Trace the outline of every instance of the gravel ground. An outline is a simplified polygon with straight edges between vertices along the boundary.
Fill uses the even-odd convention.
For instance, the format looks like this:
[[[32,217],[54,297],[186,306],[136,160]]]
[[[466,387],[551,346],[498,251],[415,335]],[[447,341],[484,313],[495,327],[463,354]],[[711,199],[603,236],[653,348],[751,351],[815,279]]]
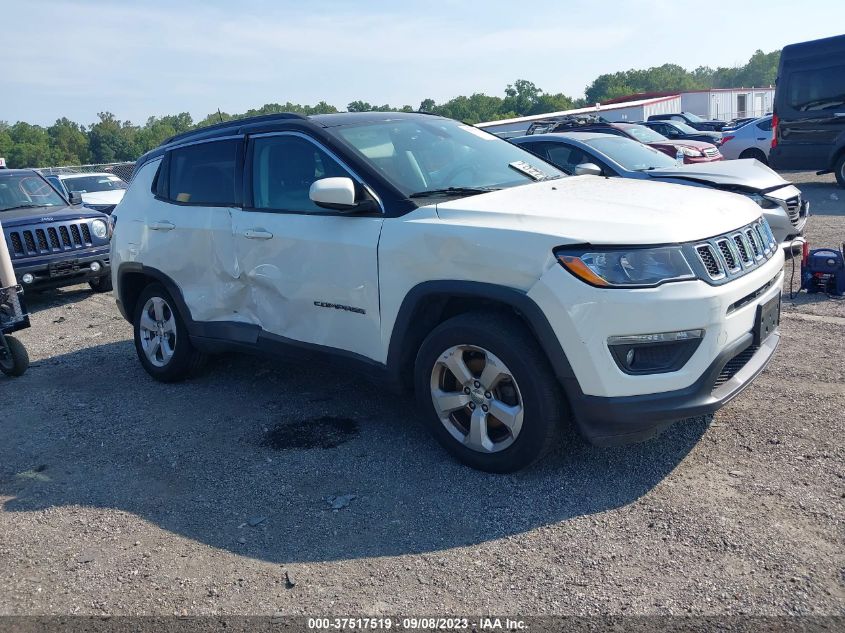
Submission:
[[[782,346],[767,371],[745,392],[712,418],[687,420],[651,442],[619,449],[595,449],[576,439],[530,470],[507,477],[474,472],[451,461],[418,424],[411,401],[386,396],[374,385],[326,368],[288,365],[237,355],[219,357],[200,378],[178,385],[159,385],[148,378],[135,358],[129,325],[120,318],[110,295],[93,295],[83,286],[30,297],[33,328],[20,334],[35,362],[24,378],[0,380],[4,408],[0,429],[0,614],[484,614],[845,614],[843,415],[845,408],[845,300],[804,295],[785,303]],[[813,202],[807,233],[814,246],[845,242],[845,193],[828,177],[791,173]]]

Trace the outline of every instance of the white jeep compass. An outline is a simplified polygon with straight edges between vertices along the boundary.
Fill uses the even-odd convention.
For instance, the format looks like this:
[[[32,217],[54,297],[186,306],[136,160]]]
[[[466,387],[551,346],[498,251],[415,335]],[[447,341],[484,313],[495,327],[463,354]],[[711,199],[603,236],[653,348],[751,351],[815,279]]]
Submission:
[[[767,364],[777,345],[783,257],[757,205],[741,196],[704,189],[591,176],[567,177],[552,166],[497,137],[458,122],[425,114],[359,113],[303,117],[281,114],[229,122],[175,136],[139,160],[130,188],[116,210],[111,259],[118,306],[133,326],[137,354],[146,371],[160,381],[175,381],[190,375],[206,353],[233,349],[295,357],[303,353],[352,364],[394,388],[415,391],[433,435],[457,458],[476,468],[505,473],[528,465],[552,445],[563,418],[571,416],[586,438],[599,445],[642,440],[657,434],[673,421],[714,411],[742,390]]]

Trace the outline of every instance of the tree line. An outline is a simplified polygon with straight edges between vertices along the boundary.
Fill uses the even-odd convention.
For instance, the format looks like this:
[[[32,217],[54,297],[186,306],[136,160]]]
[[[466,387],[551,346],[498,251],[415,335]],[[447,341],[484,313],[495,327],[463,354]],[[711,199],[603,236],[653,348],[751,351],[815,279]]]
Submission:
[[[553,112],[581,107],[617,97],[644,92],[694,90],[715,87],[760,87],[774,84],[780,51],[765,53],[757,50],[746,65],[730,68],[699,67],[691,72],[673,63],[642,70],[635,69],[600,75],[585,90],[585,98],[573,98],[560,93],[547,93],[529,80],[520,79],[507,86],[502,97],[476,93],[469,96],[458,96],[440,104],[429,98],[422,101],[418,107],[379,105],[358,100],[347,104],[346,111],[425,111],[471,123]],[[132,161],[173,135],[222,121],[264,114],[291,112],[306,115],[339,112],[335,106],[322,101],[314,105],[272,103],[237,114],[217,111],[196,122],[188,113],[149,118],[142,126],[120,120],[108,111],[99,113],[97,122],[87,126],[62,117],[49,127],[20,122],[10,124],[0,120],[0,157],[5,157],[9,167],[39,167]]]

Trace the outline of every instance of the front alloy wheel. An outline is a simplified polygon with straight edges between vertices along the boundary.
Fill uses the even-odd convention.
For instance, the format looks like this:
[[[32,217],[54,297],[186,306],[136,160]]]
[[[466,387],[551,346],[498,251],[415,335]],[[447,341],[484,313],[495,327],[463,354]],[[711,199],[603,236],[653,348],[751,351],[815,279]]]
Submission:
[[[483,453],[495,453],[511,446],[521,431],[524,413],[521,394],[512,373],[502,361],[486,349],[469,345],[458,345],[451,347],[440,356],[431,373],[431,397],[439,419],[453,438],[472,450]]]
[[[490,472],[504,473],[521,469],[541,458],[556,441],[561,420],[565,417],[565,403],[559,386],[546,356],[533,335],[518,317],[491,310],[464,313],[446,320],[431,331],[420,346],[414,367],[414,384],[419,403],[426,412],[425,422],[433,435],[450,454],[471,467]]]

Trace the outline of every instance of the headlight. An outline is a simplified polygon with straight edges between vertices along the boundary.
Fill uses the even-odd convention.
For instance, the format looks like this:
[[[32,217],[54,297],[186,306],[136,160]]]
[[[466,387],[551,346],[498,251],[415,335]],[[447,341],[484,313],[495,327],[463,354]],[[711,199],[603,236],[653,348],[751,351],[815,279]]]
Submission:
[[[699,157],[704,156],[702,152],[696,149],[682,146],[679,148],[684,155],[690,157]]]
[[[96,219],[92,221],[91,227],[93,232],[95,236],[101,239],[105,239],[107,237],[108,231],[106,224],[102,220]]]
[[[599,287],[643,287],[654,286],[667,282],[689,280],[696,278],[680,246],[606,249],[588,247],[579,249],[560,248],[555,251],[556,258],[572,274],[588,284]]]
[[[779,206],[777,203],[757,193],[754,193],[747,196],[762,208],[767,209],[771,209]]]

